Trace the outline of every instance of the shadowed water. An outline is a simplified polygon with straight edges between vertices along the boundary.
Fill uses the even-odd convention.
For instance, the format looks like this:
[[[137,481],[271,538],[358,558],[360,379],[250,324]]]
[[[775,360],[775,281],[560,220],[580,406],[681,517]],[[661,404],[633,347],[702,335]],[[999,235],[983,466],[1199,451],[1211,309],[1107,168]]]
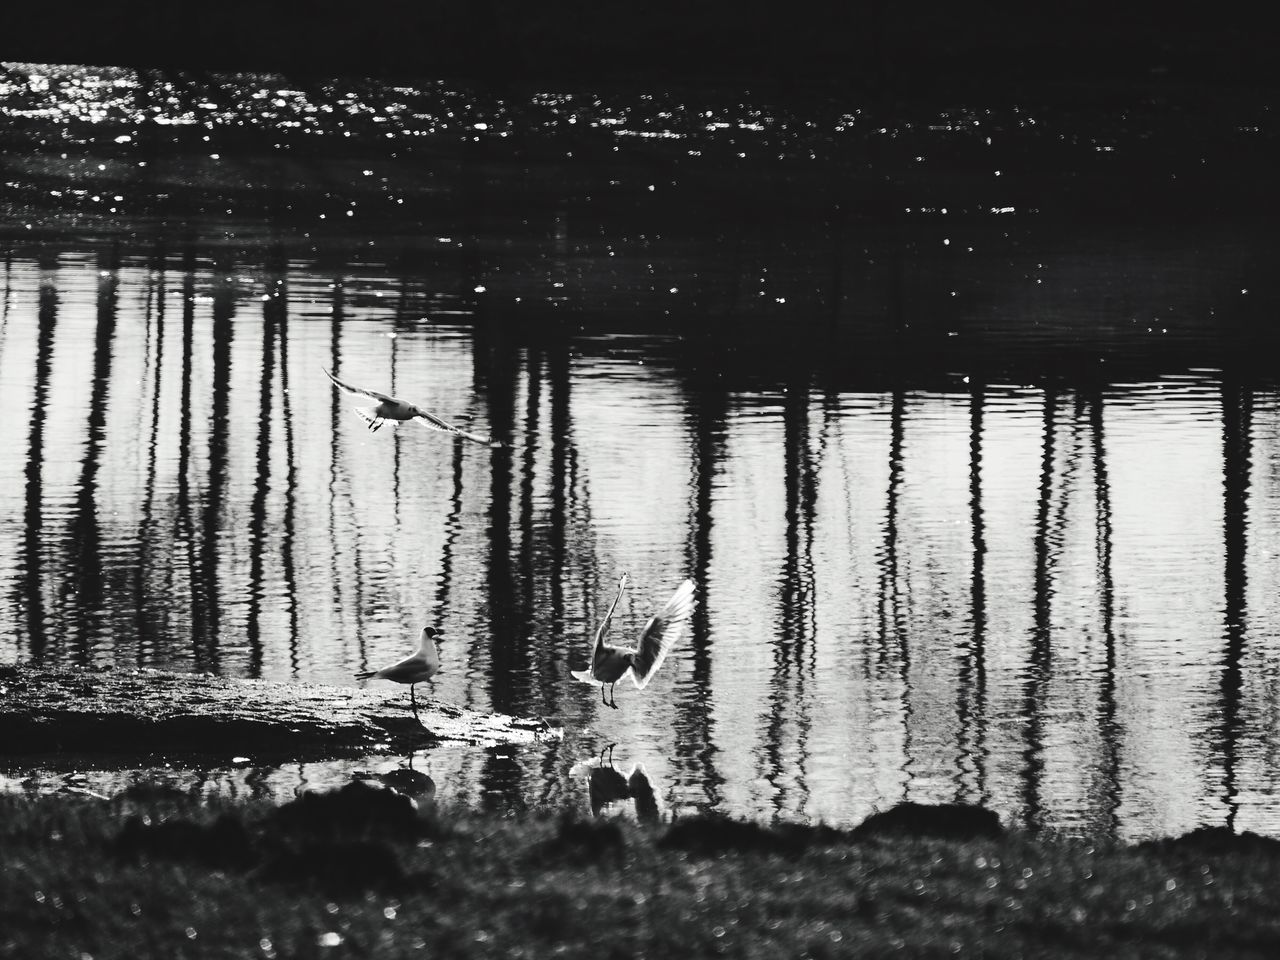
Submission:
[[[314,241],[279,209],[218,220],[205,210],[179,226],[142,219],[74,235],[81,205],[27,198],[43,229],[9,244],[0,279],[0,401],[0,658],[87,666],[138,666],[334,683],[400,658],[424,623],[440,627],[443,668],[428,693],[471,708],[545,717],[567,734],[545,747],[428,753],[441,794],[479,803],[530,804],[586,795],[574,767],[616,742],[620,772],[639,760],[668,808],[851,823],[901,800],[983,802],[1012,824],[1124,838],[1179,832],[1207,822],[1280,835],[1277,773],[1280,608],[1271,589],[1280,570],[1280,404],[1266,365],[1275,245],[1250,225],[1039,225],[978,211],[961,221],[843,220],[716,204],[712,220],[639,190],[601,214],[584,191],[671,157],[635,154],[578,167],[543,146],[486,147],[488,166],[440,167],[414,202],[437,217],[405,240],[403,219]],[[620,685],[617,712],[601,705],[598,689],[570,680],[624,570],[633,582],[614,619],[614,639],[633,637],[685,576],[699,584],[693,626],[645,692]],[[402,397],[506,446],[495,450],[413,424],[370,432],[322,372]],[[735,166],[728,152],[717,160],[732,198],[789,182],[787,168]],[[849,198],[831,169],[796,195]],[[723,147],[717,127],[680,149]],[[295,199],[324,206],[313,182]],[[260,185],[240,199],[280,200]]]

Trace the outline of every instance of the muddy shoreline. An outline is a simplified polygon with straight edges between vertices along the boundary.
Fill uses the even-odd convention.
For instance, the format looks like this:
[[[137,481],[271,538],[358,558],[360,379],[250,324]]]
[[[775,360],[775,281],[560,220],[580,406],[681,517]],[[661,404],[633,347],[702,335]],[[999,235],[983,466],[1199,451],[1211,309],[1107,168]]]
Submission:
[[[238,754],[315,759],[351,756],[378,750],[405,751],[443,741],[460,741],[480,747],[508,743],[528,743],[560,734],[543,720],[482,713],[419,697],[419,724],[410,712],[404,688],[372,689],[174,673],[150,669],[55,668],[27,665],[4,665],[0,667],[0,756],[31,755],[55,752],[91,753]]]

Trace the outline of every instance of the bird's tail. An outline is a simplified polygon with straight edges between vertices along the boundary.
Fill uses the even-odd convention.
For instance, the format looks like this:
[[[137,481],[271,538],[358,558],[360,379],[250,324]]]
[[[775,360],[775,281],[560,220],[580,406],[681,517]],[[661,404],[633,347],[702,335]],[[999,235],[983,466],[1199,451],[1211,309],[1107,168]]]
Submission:
[[[373,677],[374,673],[373,671],[362,671],[354,674],[356,679],[364,680],[369,679]]]

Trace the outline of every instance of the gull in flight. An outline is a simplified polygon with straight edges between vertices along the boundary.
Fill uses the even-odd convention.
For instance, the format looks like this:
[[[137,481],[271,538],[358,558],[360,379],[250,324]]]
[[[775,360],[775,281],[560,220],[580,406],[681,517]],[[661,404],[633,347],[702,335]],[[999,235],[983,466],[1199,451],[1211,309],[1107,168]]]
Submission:
[[[347,393],[377,401],[376,405],[356,408],[355,412],[367,423],[370,431],[376,431],[388,421],[402,422],[420,418],[424,420],[428,428],[457,436],[492,447],[502,447],[501,442],[467,432],[409,402],[375,391],[353,386],[339,379],[329,370],[322,368],[332,382]]]
[[[589,668],[570,672],[579,681],[600,685],[603,704],[618,709],[613,693],[616,682],[629,672],[636,688],[644,689],[679,637],[693,610],[695,583],[686,579],[677,589],[661,610],[648,621],[635,648],[620,647],[606,643],[605,638],[615,609],[629,582],[629,577],[625,572],[619,580],[618,593],[596,633]],[[605,699],[605,686],[610,698]]]
[[[419,645],[414,653],[391,665],[375,671],[363,671],[355,674],[357,679],[384,679],[410,685],[411,697],[411,705],[416,721],[418,717],[414,687],[417,682],[423,682],[434,676],[440,669],[440,659],[435,639],[441,632],[429,626],[423,628],[420,634]]]

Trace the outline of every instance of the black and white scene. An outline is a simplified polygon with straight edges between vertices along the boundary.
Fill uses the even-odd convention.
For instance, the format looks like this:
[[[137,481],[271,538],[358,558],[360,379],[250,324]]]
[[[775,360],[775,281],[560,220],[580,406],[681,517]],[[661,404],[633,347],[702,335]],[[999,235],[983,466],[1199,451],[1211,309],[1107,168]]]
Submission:
[[[0,958],[39,958],[1050,957],[1280,957],[1280,39],[1255,8],[1182,3],[797,3],[367,0],[199,5],[122,0],[114,4],[21,4],[0,14],[0,876]]]

